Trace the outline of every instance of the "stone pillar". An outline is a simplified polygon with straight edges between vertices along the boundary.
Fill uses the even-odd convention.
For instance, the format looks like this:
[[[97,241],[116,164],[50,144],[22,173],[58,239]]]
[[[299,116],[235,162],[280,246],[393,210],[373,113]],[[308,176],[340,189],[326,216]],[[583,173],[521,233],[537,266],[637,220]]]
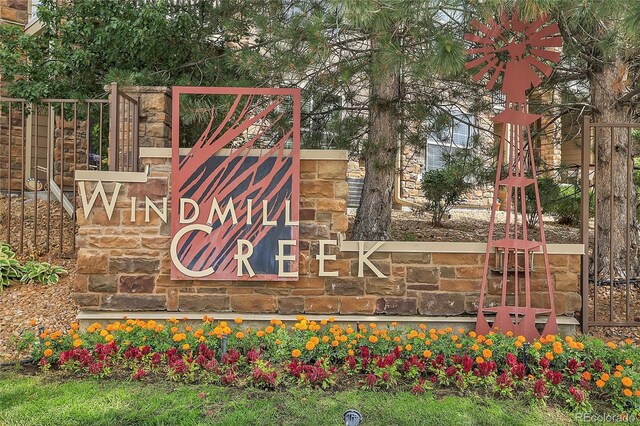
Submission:
[[[139,100],[140,121],[139,122],[139,147],[171,147],[171,90],[167,87],[145,86],[133,86],[120,89],[129,96]]]

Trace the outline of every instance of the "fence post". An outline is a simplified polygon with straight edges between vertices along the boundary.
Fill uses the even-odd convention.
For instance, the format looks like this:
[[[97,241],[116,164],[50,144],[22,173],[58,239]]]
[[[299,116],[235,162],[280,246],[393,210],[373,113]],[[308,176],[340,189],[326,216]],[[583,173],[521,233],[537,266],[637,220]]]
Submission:
[[[589,246],[589,228],[590,202],[589,193],[590,183],[589,176],[590,172],[591,134],[590,117],[585,115],[583,118],[581,156],[582,154],[581,165],[581,237],[585,252],[582,255],[580,283],[581,281],[582,309],[582,316],[581,327],[584,334],[588,333],[589,299],[589,256],[588,252]]]
[[[109,112],[109,170],[113,171],[117,171],[119,166],[118,156],[119,122],[119,103],[118,86],[116,82],[112,82],[111,85]]]

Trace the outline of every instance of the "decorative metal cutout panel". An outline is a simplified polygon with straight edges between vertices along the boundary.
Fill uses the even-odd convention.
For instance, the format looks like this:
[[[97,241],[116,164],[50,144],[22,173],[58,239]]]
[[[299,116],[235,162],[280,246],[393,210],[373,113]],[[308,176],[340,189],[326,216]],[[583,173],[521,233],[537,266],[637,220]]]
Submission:
[[[172,153],[172,191],[171,220],[173,240],[171,249],[174,259],[171,270],[171,279],[242,280],[297,280],[298,263],[300,148],[300,89],[222,88],[173,87]],[[189,129],[180,134],[181,97],[197,96],[199,101],[210,98],[213,105],[204,112],[210,117],[204,131]],[[180,148],[181,142],[193,146],[186,155]],[[190,133],[195,140],[184,140]]]

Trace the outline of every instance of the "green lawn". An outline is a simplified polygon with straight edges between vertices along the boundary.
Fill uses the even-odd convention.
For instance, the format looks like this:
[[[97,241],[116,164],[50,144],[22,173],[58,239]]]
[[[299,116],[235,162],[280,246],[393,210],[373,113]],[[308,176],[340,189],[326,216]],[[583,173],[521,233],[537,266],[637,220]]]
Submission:
[[[416,396],[408,392],[387,393],[355,390],[338,392],[306,391],[295,390],[270,392],[253,389],[233,389],[214,386],[193,386],[169,383],[137,383],[112,380],[100,381],[92,379],[63,381],[51,375],[27,376],[11,371],[0,371],[0,425],[130,425],[145,424],[187,425],[198,424],[237,425],[342,425],[342,413],[349,408],[358,409],[365,417],[364,425],[500,425],[543,425],[572,424],[570,416],[556,408],[527,406],[521,402],[499,401],[476,397],[435,397],[431,394]]]

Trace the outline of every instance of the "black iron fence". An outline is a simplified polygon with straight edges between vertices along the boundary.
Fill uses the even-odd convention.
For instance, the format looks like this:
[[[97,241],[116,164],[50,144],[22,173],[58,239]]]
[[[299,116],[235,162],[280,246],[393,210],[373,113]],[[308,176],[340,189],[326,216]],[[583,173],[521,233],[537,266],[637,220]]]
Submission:
[[[76,170],[115,170],[138,171],[138,101],[118,91],[117,85],[112,85],[110,99],[73,100],[63,99],[44,99],[37,102],[29,102],[24,99],[0,97],[0,238],[14,247],[18,252],[36,255],[50,254],[62,257],[70,257],[75,255],[76,205],[76,189],[74,178]]]
[[[582,313],[582,327],[585,334],[591,327],[640,326],[640,299],[638,295],[640,275],[640,244],[636,169],[634,160],[638,154],[638,134],[640,123],[593,123],[585,116],[583,124],[581,196],[582,224],[582,239],[587,251],[583,258],[581,271]]]

